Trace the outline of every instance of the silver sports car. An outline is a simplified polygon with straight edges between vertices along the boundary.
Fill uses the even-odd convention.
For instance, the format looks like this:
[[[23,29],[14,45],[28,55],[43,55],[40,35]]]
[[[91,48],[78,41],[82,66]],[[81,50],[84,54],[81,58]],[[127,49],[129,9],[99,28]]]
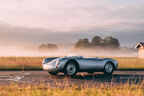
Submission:
[[[114,70],[116,70],[118,67],[118,63],[117,61],[110,58],[89,58],[91,57],[85,58],[81,56],[78,56],[74,55],[76,56],[71,56],[59,57],[55,57],[47,58],[42,61],[43,69],[47,71],[52,75],[55,75],[59,73],[57,72],[62,72],[67,75],[73,76],[76,75],[77,72],[88,72],[89,74],[93,74],[95,72],[104,72],[104,74],[112,74]]]

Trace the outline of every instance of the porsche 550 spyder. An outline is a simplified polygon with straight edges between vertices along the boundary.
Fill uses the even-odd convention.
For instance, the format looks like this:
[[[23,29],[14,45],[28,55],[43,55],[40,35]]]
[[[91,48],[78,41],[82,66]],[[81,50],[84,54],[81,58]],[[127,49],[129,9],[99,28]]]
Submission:
[[[71,56],[70,54],[70,56],[60,57],[53,57],[47,58],[42,61],[43,70],[47,71],[52,75],[56,75],[60,72],[62,72],[67,75],[72,76],[76,75],[77,72],[88,72],[89,74],[93,74],[95,72],[103,72],[108,75],[114,73],[112,72],[118,68],[118,62],[116,60],[109,58],[101,58],[87,57],[85,58],[81,56],[75,55]]]

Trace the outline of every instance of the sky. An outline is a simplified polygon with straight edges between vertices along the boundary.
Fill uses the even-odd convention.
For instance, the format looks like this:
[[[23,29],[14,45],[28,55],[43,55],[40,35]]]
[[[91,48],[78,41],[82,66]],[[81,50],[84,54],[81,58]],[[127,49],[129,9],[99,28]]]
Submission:
[[[117,38],[120,42],[122,46],[135,46],[136,43],[140,41],[144,41],[144,5],[144,0],[0,0],[0,43],[8,43],[31,44],[38,44],[48,42],[75,42],[81,38],[87,38],[91,39],[93,36],[98,35],[102,37],[109,36],[113,36]]]

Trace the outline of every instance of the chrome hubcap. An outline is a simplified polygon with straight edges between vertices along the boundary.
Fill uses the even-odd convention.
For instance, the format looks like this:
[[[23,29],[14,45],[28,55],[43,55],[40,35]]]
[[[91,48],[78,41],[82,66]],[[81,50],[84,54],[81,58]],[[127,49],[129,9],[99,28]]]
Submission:
[[[105,70],[107,73],[111,73],[113,70],[113,65],[111,63],[107,63],[105,66]]]
[[[69,75],[73,75],[76,71],[76,67],[73,63],[69,63],[71,64],[68,64],[66,70]]]

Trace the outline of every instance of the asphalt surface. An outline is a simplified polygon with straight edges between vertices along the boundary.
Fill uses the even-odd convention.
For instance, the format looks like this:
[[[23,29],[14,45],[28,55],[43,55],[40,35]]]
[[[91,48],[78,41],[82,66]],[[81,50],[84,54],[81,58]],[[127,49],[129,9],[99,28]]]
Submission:
[[[126,83],[131,84],[140,84],[144,83],[144,71],[116,71],[110,76],[105,75],[101,72],[97,72],[92,75],[91,75],[87,73],[79,73],[74,77],[73,78],[66,76],[62,73],[60,73],[56,76],[51,76],[53,75],[48,74],[48,72],[44,71],[0,71],[0,84],[5,84],[7,85],[13,82],[20,84],[22,83],[29,84],[44,84],[48,85],[52,87],[70,86],[74,85],[93,86],[100,86],[105,85],[116,86],[114,85],[118,86]]]

